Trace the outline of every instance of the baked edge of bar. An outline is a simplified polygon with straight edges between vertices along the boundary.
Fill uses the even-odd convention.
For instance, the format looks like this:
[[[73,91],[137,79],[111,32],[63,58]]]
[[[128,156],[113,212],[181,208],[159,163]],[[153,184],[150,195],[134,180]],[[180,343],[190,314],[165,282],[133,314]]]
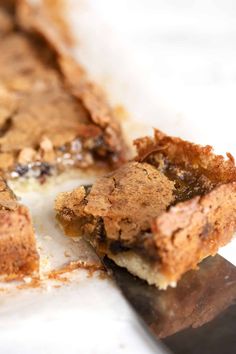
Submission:
[[[28,208],[14,201],[11,203],[7,203],[5,208],[0,211],[0,232],[1,236],[0,245],[0,280],[17,280],[21,279],[25,276],[31,275],[32,276],[37,276],[39,272],[39,256],[37,251],[36,240],[31,217]]]
[[[211,147],[202,147],[198,145],[189,143],[177,138],[168,137],[156,130],[156,134],[162,134],[163,138],[168,139],[169,148],[172,153],[171,144],[178,148],[173,152],[179,151],[179,143],[181,152],[186,143],[190,148],[190,152],[195,154],[196,161],[198,161],[198,154],[200,154],[200,162],[207,161],[211,161],[211,174],[215,165],[221,164],[222,170],[227,169],[226,174],[222,179],[222,184],[219,184],[210,191],[204,195],[195,197],[183,202],[179,202],[154,220],[151,226],[153,234],[153,238],[147,247],[156,250],[157,256],[161,254],[164,258],[164,266],[154,262],[151,264],[142,257],[132,252],[122,252],[118,255],[111,254],[108,250],[104,252],[119,265],[128,268],[130,272],[162,288],[169,284],[173,284],[185,273],[191,269],[196,269],[199,262],[208,256],[216,254],[219,248],[230,241],[236,228],[236,212],[231,201],[232,197],[236,202],[236,193],[235,170],[234,161],[230,155],[228,160],[224,160],[223,156],[213,155]],[[146,270],[135,270],[134,264],[142,261],[146,269],[156,272],[156,278],[151,274],[149,279]],[[143,138],[148,140],[148,153],[155,151],[155,146],[151,138]],[[186,258],[180,253],[180,259],[173,257],[177,250],[181,248],[181,242]],[[195,230],[195,234],[192,236],[189,235]],[[208,218],[212,218],[211,223],[208,222]],[[165,256],[169,251],[169,259]],[[169,243],[172,249],[168,251]],[[187,156],[187,163],[191,155]],[[171,257],[175,262],[170,262]],[[217,212],[221,211],[221,217]],[[179,265],[178,271],[175,265]],[[124,260],[125,255],[129,257]]]
[[[15,0],[16,4],[16,16],[17,22],[21,29],[27,33],[34,33],[44,39],[48,46],[56,55],[57,64],[67,89],[75,98],[82,102],[84,106],[90,114],[91,121],[103,129],[105,140],[108,145],[118,157],[117,165],[125,161],[127,157],[128,149],[122,129],[113,109],[110,105],[102,87],[90,80],[84,68],[72,56],[69,47],[61,40],[60,35],[55,27],[51,24],[42,7],[32,5],[26,0]]]

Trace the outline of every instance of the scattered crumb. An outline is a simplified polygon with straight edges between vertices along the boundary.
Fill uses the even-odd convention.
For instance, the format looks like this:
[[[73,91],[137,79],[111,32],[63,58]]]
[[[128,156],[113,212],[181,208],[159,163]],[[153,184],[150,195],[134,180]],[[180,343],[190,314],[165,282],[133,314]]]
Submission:
[[[91,274],[97,271],[105,270],[103,266],[99,264],[100,265],[95,264],[91,264],[84,262],[77,261],[73,261],[60,268],[56,270],[53,270],[48,273],[48,278],[50,279],[54,279],[59,276],[63,275],[63,274],[71,272],[77,269],[82,269],[86,270]]]
[[[52,287],[57,289],[60,288],[61,288],[62,285],[57,285],[59,284],[55,285]]]
[[[75,242],[80,242],[81,237],[79,236],[75,237],[77,236],[70,236],[72,237],[68,236]]]
[[[102,280],[107,279],[111,278],[110,277],[109,273],[105,270],[101,270],[99,273],[99,278]]]
[[[10,289],[4,288],[0,288],[0,292],[8,292],[9,290]]]
[[[39,278],[37,277],[33,278],[32,277],[30,282],[26,282],[17,286],[16,288],[20,290],[24,289],[33,288],[39,288],[41,286],[41,282]],[[27,278],[26,276],[25,278]]]
[[[68,283],[70,280],[66,273],[70,273],[76,270],[81,269],[87,270],[88,274],[87,277],[92,277],[95,272],[99,271],[99,273],[104,271],[104,269],[102,265],[93,264],[89,264],[84,262],[77,261],[73,261],[60,268],[59,269],[50,271],[47,275],[47,278],[51,280],[60,281],[64,283]]]
[[[27,284],[31,283],[32,282],[32,278],[27,276],[23,278],[23,281]]]
[[[70,283],[71,279],[70,278],[70,273],[77,270],[81,269],[87,271],[87,277],[89,278],[93,276],[95,272],[99,272],[98,274],[100,279],[107,279],[108,275],[103,266],[102,265],[88,264],[84,262],[71,262],[58,269],[53,270],[45,274],[40,275],[40,277],[25,277],[21,279],[25,282],[18,285],[16,285],[16,289],[20,290],[41,288],[43,290],[50,291],[54,288],[59,288],[66,284]],[[9,291],[9,288],[0,288],[0,292]],[[62,284],[53,284],[53,282],[59,282]]]

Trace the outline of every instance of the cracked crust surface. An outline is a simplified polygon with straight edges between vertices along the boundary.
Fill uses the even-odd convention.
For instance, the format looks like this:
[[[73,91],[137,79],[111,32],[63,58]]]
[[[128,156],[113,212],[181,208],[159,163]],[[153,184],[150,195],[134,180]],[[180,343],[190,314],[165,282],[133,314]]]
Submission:
[[[101,89],[88,80],[86,73],[71,57],[67,47],[52,24],[43,8],[29,6],[26,1],[15,2],[15,15],[0,6],[0,34],[1,38],[0,45],[1,54],[0,61],[0,171],[5,172],[15,170],[17,165],[26,166],[33,163],[42,162],[52,165],[60,164],[64,166],[68,166],[74,163],[77,167],[86,167],[94,164],[94,159],[105,163],[118,164],[125,159],[125,146],[120,127]],[[42,145],[46,138],[48,142],[46,152]]]
[[[93,230],[96,224],[89,216],[91,215],[97,219],[102,219],[105,234],[109,235],[109,240],[114,248],[120,244],[124,247],[133,245],[138,242],[137,236],[149,229],[150,221],[155,217],[165,211],[167,207],[174,199],[173,193],[174,183],[170,181],[162,174],[150,165],[134,162],[130,162],[121,167],[120,169],[101,178],[86,192],[83,186],[69,193],[63,193],[59,195],[56,201],[56,209],[59,213],[63,211],[63,217],[67,223],[67,228],[75,222],[75,227],[77,216],[81,221],[81,226],[84,225],[86,232]],[[81,217],[86,218],[86,222],[82,222]]]
[[[71,215],[68,224],[73,220],[74,225],[81,234],[90,235],[90,239],[101,252],[106,254],[120,265],[125,267],[133,273],[160,287],[164,287],[175,282],[188,270],[197,268],[197,264],[205,257],[215,254],[219,248],[231,240],[232,236],[236,229],[236,170],[232,156],[228,154],[228,160],[213,154],[210,147],[203,147],[175,138],[169,137],[156,130],[154,139],[148,138],[139,139],[136,143],[138,154],[135,161],[129,163],[112,173],[100,179],[87,191],[82,187],[75,191],[60,197],[60,205],[56,203],[57,212],[63,226],[65,211]],[[80,194],[79,203],[76,203],[76,193]],[[74,201],[69,204],[70,199]]]
[[[17,279],[27,275],[31,275],[38,272],[39,262],[38,256],[32,223],[28,210],[25,206],[19,204],[16,199],[12,191],[8,187],[3,179],[0,177],[0,275],[7,279]]]
[[[138,235],[148,229],[150,220],[165,211],[167,206],[171,204],[174,198],[173,194],[174,184],[152,166],[145,163],[141,164],[136,162],[130,162],[122,167],[118,170],[98,180],[91,189],[84,209],[85,213],[104,218],[103,219],[105,231],[110,240],[119,241],[126,245],[134,244]]]

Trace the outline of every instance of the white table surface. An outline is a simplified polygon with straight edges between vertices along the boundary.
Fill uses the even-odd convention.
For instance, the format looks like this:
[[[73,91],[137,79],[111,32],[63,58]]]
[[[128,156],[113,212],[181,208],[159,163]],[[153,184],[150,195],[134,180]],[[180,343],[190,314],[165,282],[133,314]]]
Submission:
[[[124,122],[130,135],[139,135],[151,131],[150,127],[155,126],[169,133],[179,135],[201,143],[212,143],[219,152],[229,150],[234,154],[234,124],[236,112],[235,96],[236,92],[236,3],[232,0],[177,0],[69,0],[71,7],[70,19],[78,38],[78,46],[75,53],[88,69],[92,77],[96,78],[108,91],[112,102],[116,104],[123,104],[129,112],[132,119],[139,121],[139,128],[135,129],[129,122]],[[5,354],[18,353],[84,353],[94,354],[127,353],[149,353],[158,352],[139,325],[135,316],[117,289],[109,281],[96,278],[89,278],[82,272],[79,276],[79,280],[59,289],[53,289],[16,293],[9,297],[0,296],[0,352]],[[42,193],[29,198],[27,193],[22,195],[23,201],[32,206],[37,204],[43,215],[50,215],[53,202],[53,194],[53,190],[49,197]],[[232,243],[220,252],[236,264],[235,252],[236,242]],[[44,225],[44,233],[52,231],[51,226]],[[68,187],[58,185],[57,188],[64,189]],[[44,197],[49,199],[45,205]]]

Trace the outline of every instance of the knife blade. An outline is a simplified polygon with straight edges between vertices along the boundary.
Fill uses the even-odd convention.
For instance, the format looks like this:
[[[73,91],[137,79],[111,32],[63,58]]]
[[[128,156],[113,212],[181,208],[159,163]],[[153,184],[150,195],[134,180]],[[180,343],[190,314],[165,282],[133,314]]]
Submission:
[[[176,288],[169,288],[165,291],[149,285],[144,281],[130,274],[123,268],[118,267],[114,262],[107,258],[104,259],[104,264],[112,273],[114,279],[126,298],[144,322],[152,335],[157,339],[162,341],[167,348],[176,354],[206,354],[210,353],[219,354],[231,354],[236,353],[236,268],[222,257],[218,255],[214,257],[209,257],[200,264],[199,269],[188,272],[183,277],[178,283]]]

